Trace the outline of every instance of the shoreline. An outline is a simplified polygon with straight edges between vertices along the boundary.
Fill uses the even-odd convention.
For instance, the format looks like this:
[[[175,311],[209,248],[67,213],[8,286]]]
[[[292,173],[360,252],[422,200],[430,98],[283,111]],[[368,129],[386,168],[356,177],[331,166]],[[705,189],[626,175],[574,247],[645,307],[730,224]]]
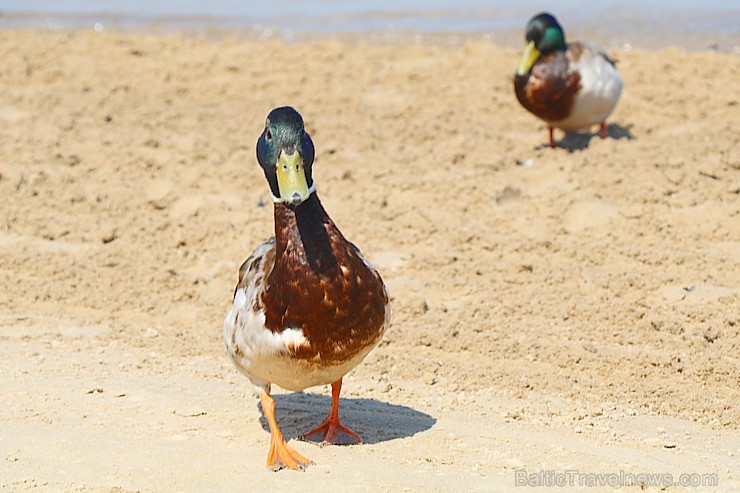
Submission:
[[[258,19],[230,19],[214,16],[186,16],[153,18],[138,16],[103,14],[14,13],[3,15],[0,11],[0,30],[32,30],[40,32],[77,32],[94,31],[130,35],[140,34],[157,35],[179,34],[186,38],[203,36],[216,40],[229,37],[256,40],[279,40],[289,43],[315,42],[325,39],[334,39],[348,44],[361,43],[397,45],[418,44],[433,46],[461,47],[466,41],[481,41],[505,48],[518,48],[522,46],[522,26],[491,29],[450,30],[407,28],[390,25],[373,29],[319,28],[314,24],[305,29],[282,29]],[[591,40],[610,50],[638,48],[648,50],[676,47],[692,51],[715,51],[725,53],[740,53],[740,32],[720,34],[709,32],[673,32],[666,25],[660,30],[648,29],[637,20],[632,24],[616,29],[600,29],[589,23],[565,29],[570,40]]]

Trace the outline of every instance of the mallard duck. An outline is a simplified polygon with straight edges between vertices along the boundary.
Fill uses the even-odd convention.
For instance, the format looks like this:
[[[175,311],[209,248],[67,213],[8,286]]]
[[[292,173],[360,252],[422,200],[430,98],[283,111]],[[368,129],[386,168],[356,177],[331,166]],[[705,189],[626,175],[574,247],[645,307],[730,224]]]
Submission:
[[[343,376],[360,363],[379,342],[390,323],[390,301],[388,292],[378,272],[363,256],[357,247],[345,239],[320,202],[312,174],[315,150],[300,113],[290,107],[280,107],[270,112],[256,146],[256,154],[273,195],[275,236],[257,248],[240,267],[232,307],[224,321],[224,339],[228,355],[235,365],[254,385],[271,432],[271,442],[266,465],[276,471],[282,468],[303,469],[312,463],[287,444],[275,419],[275,403],[270,394],[272,383],[285,389],[296,391],[319,385],[332,384],[332,408],[323,423],[299,438],[324,444],[352,444],[361,442],[360,436],[340,423],[339,400]]]
[[[622,90],[622,79],[615,66],[615,61],[602,49],[594,44],[583,42],[566,43],[564,31],[553,15],[541,12],[529,21],[526,28],[527,45],[516,72],[514,83],[517,98],[526,109],[547,123],[549,130],[550,147],[555,147],[553,136],[553,127],[569,132],[600,124],[601,139],[606,138],[606,118],[613,112]]]

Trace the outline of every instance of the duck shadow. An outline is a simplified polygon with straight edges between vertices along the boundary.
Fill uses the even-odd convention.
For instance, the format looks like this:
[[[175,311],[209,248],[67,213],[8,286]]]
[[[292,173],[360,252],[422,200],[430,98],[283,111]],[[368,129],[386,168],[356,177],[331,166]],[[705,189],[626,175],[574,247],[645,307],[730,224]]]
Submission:
[[[364,444],[373,444],[408,437],[432,428],[437,420],[432,416],[405,406],[397,405],[366,398],[340,398],[340,416],[342,423],[360,435]],[[272,395],[276,405],[276,419],[286,439],[295,438],[320,425],[331,409],[331,397],[317,394],[297,392],[296,393]],[[269,432],[269,427],[258,402],[257,406],[260,412],[260,422],[263,429]]]
[[[573,152],[587,149],[593,138],[600,139],[600,134],[598,130],[597,132],[568,132],[560,141],[556,142],[556,147],[565,149],[572,153]],[[636,140],[631,131],[633,125],[631,124],[624,126],[614,123],[607,124],[607,138],[618,140]],[[542,144],[535,149],[544,149],[550,147],[546,144]]]

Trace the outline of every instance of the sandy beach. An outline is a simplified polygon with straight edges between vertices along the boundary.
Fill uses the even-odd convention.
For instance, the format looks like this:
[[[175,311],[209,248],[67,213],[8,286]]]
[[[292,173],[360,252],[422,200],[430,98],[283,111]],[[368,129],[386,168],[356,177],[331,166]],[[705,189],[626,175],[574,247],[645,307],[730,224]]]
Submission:
[[[740,54],[704,51],[613,49],[626,86],[604,140],[585,134],[567,136],[556,150],[547,148],[547,128],[517,104],[511,81],[521,51],[473,40],[458,49],[410,43],[389,46],[326,39],[290,44],[237,37],[215,39],[123,33],[0,31],[0,405],[0,491],[116,492],[303,491],[471,492],[552,489],[517,487],[523,473],[531,486],[574,470],[567,491],[613,491],[615,486],[586,484],[597,474],[670,474],[675,484],[625,486],[619,491],[740,491],[740,82]],[[287,103],[300,111],[316,146],[315,180],[324,205],[341,230],[378,267],[392,294],[394,322],[381,345],[345,378],[341,411],[345,422],[364,437],[363,445],[323,448],[293,440],[296,449],[316,462],[304,472],[270,472],[264,465],[270,435],[250,385],[226,357],[221,334],[241,262],[273,232],[272,202],[253,150],[269,110]],[[276,390],[277,418],[288,438],[319,424],[331,406],[328,386],[295,393]],[[704,488],[682,487],[678,481],[699,479]]]

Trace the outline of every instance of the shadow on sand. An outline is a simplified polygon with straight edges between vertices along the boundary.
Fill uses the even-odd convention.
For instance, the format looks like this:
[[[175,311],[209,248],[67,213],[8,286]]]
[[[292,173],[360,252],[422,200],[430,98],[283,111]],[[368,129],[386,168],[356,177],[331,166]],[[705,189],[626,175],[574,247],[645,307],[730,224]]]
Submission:
[[[342,423],[360,435],[364,443],[371,444],[412,436],[429,429],[436,423],[436,419],[429,415],[407,407],[365,398],[340,398],[340,416]],[[321,424],[331,409],[331,397],[310,393],[295,392],[297,393],[273,395],[276,405],[276,419],[286,439],[297,437]],[[269,431],[269,427],[265,418],[261,414],[260,422],[264,430]],[[258,402],[257,406],[261,413],[261,408]]]
[[[590,132],[574,132],[566,133],[564,137],[556,143],[556,147],[565,149],[571,152],[587,149],[593,139],[601,139],[598,131],[594,133]],[[625,126],[610,122],[607,126],[607,138],[618,140],[626,139],[633,140],[637,139],[631,133],[632,124]],[[549,146],[546,144],[542,144],[535,149],[543,149]]]

